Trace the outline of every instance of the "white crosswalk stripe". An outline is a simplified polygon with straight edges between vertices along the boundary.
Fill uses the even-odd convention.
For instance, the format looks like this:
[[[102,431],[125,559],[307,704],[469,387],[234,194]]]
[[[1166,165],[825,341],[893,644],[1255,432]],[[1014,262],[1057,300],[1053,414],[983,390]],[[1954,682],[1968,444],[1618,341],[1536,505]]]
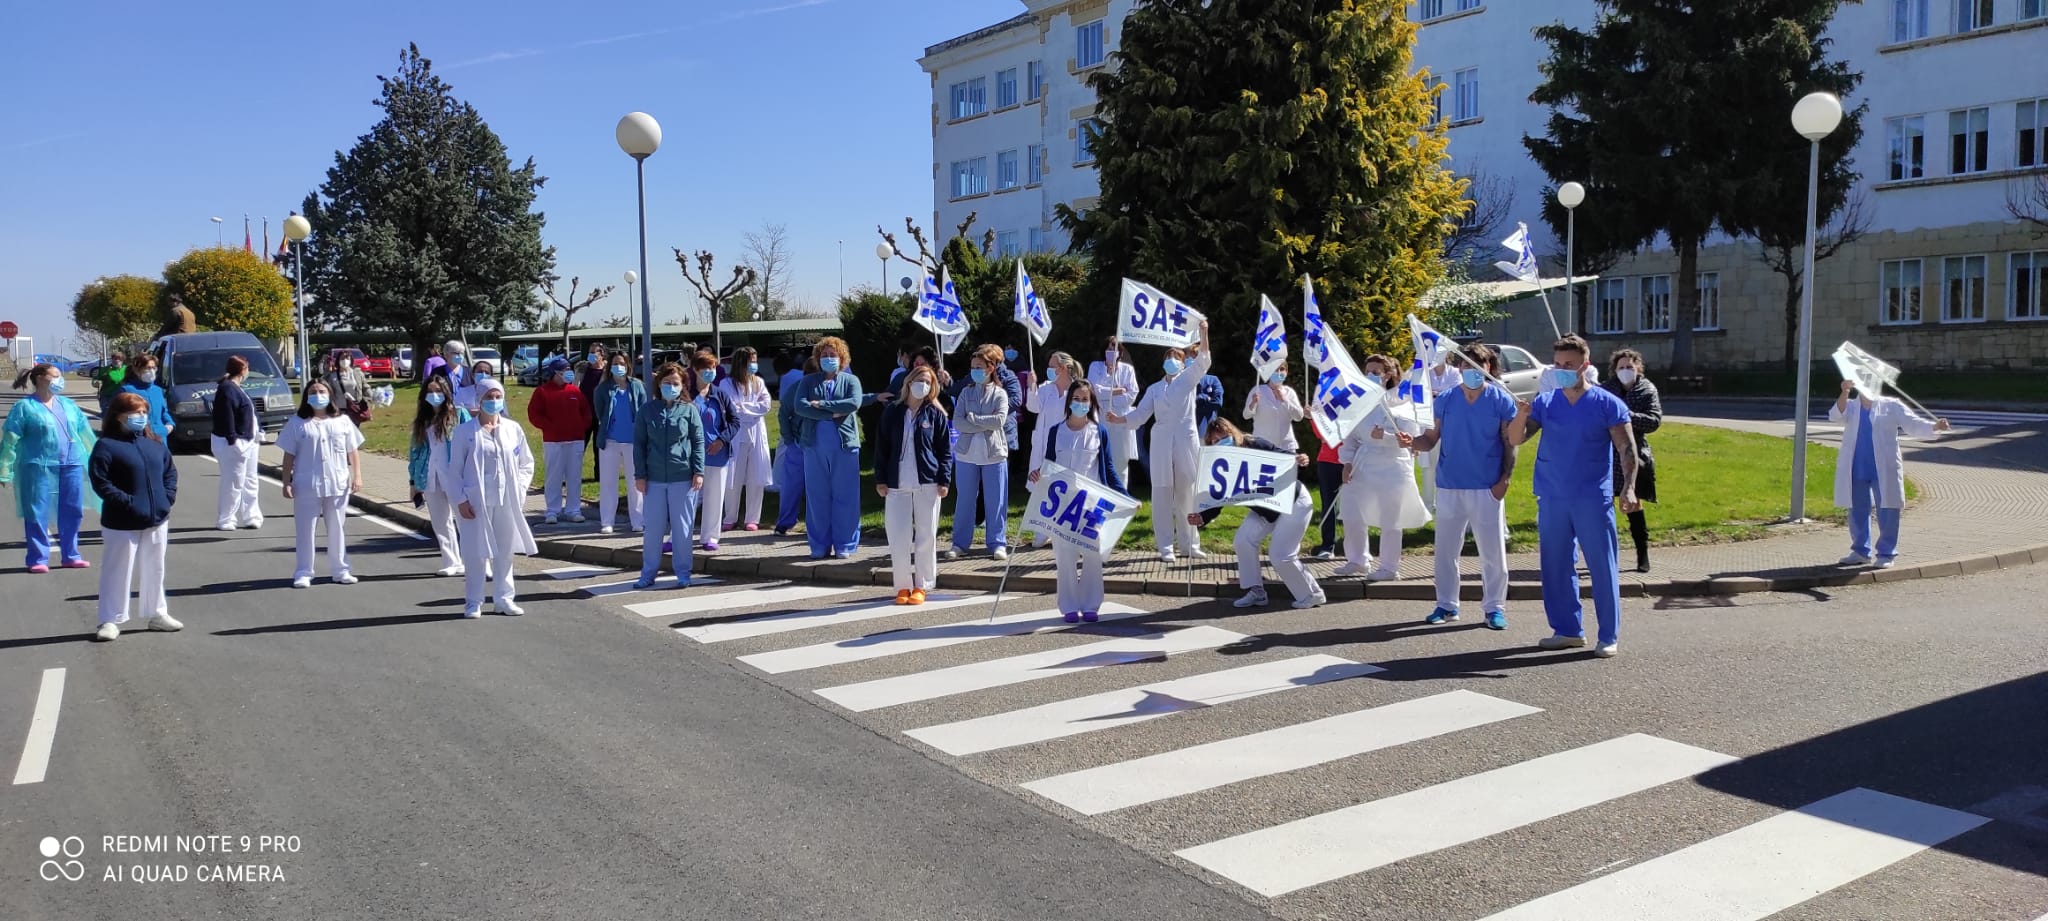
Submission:
[[[572,580],[617,574],[621,571],[613,567],[609,567],[590,565],[577,565],[545,570],[543,574],[557,580]]]
[[[818,690],[816,694],[847,709],[857,712],[1084,672],[1099,668],[1161,659],[1177,653],[1216,648],[1245,638],[1243,634],[1199,625],[1164,633],[1114,639],[1080,646],[997,659]]]
[[[875,620],[923,611],[937,610],[987,602],[980,594],[930,594],[922,605],[910,606],[896,605],[892,599],[826,608],[785,612],[730,622],[678,628],[676,632],[702,643],[717,643],[809,629]]]
[[[783,585],[772,587],[752,587],[717,593],[690,593],[675,597],[629,605],[627,609],[647,619],[698,614],[715,611],[741,611],[749,608],[847,594],[854,590],[846,587],[807,585]]]
[[[637,579],[580,587],[576,590],[594,598],[598,598],[643,592],[650,593],[673,591],[673,582],[665,580],[653,588],[641,589],[635,587],[637,580]],[[698,574],[692,577],[692,589],[725,584],[726,579]]]
[[[926,628],[901,630],[869,635],[843,641],[817,644],[739,657],[739,661],[771,675],[851,663],[998,638],[1075,628],[1065,623],[1059,611],[1048,609],[1019,614],[972,620]],[[1142,616],[1148,612],[1115,603],[1104,604],[1099,617],[1104,622]]]

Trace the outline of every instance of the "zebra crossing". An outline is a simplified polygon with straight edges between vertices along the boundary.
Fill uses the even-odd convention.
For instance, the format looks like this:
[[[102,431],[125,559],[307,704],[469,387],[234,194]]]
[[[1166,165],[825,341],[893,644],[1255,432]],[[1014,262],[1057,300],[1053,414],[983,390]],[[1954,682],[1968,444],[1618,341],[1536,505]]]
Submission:
[[[1117,838],[1131,826],[1217,804],[1294,775],[1348,769],[1371,771],[1378,760],[1433,744],[1499,745],[1510,727],[1544,725],[1563,716],[1502,695],[1401,684],[1387,666],[1302,649],[1263,649],[1255,661],[1230,661],[1250,637],[1225,625],[1154,623],[1153,612],[1111,602],[1096,624],[1069,624],[1049,608],[1004,613],[985,594],[940,592],[922,607],[897,606],[877,589],[768,582],[614,600],[648,621],[681,618],[673,632],[914,745]],[[1459,776],[1363,785],[1363,795],[1323,787],[1310,814],[1290,816],[1247,807],[1232,834],[1213,834],[1211,822],[1195,823],[1193,843],[1176,840],[1177,828],[1127,841],[1267,900],[1314,899],[1427,860],[1690,786],[1703,775],[1742,763],[1742,757],[1637,731],[1545,751]],[[1725,830],[1639,829],[1640,835],[1677,838],[1665,852],[1587,879],[1562,877],[1519,895],[1519,902],[1466,915],[1486,921],[1759,921],[1876,874],[1989,822],[1990,818],[1857,786]],[[1199,720],[1285,695],[1302,702],[1360,684],[1377,685],[1366,705],[1313,708],[1306,719],[1270,705],[1220,738]],[[1171,718],[1192,742],[1184,745],[1163,727],[1134,748],[1125,744],[1138,727]],[[599,570],[562,578],[601,579],[616,573]]]

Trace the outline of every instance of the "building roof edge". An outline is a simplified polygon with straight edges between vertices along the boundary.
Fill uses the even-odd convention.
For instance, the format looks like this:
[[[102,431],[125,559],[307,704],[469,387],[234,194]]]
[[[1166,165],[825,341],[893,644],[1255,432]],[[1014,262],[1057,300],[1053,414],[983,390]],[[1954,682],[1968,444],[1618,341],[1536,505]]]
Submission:
[[[946,51],[992,36],[1036,22],[1034,14],[1025,12],[1010,19],[933,45],[926,48],[923,57],[928,58]]]

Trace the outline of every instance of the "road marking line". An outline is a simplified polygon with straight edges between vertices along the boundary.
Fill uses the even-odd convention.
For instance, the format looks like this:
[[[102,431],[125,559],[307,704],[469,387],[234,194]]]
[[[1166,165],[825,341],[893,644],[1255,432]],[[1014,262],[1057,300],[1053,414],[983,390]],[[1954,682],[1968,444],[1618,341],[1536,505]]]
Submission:
[[[1340,809],[1178,851],[1177,855],[1270,898],[1483,838],[1693,776],[1740,760],[1734,757],[1646,735],[1633,734],[1484,772],[1395,796]]]
[[[1536,713],[1542,709],[1463,690],[1348,713],[1029,782],[1022,787],[1086,815],[1095,815],[1303,768]],[[1173,699],[1213,704],[1221,701],[1188,695],[1170,683],[1123,692],[1127,697],[1142,690]],[[1077,710],[1050,726],[1064,736],[1064,726],[1077,725],[1072,731],[1089,731],[1105,725],[1101,722],[1074,724],[1072,720],[1105,720]],[[1300,664],[1309,668],[1332,668],[1330,656],[1313,656],[1272,665]],[[1234,699],[1292,686],[1286,685],[1225,698]],[[1217,680],[1231,673],[1226,672],[1197,678]],[[1371,666],[1352,666],[1368,673],[1381,670]],[[990,719],[1020,716],[1029,710]]]
[[[59,717],[67,669],[61,668],[44,669],[31,723],[13,782],[17,785],[42,782],[45,778]]]
[[[1032,634],[1072,628],[1057,610],[1049,609],[988,619],[984,618],[930,627],[883,632],[842,641],[817,644],[740,657],[738,661],[772,675],[863,661],[1007,636]],[[1099,619],[1106,622],[1141,616],[1148,612],[1109,602],[1103,606]]]
[[[378,516],[368,514],[355,507],[349,507],[348,516],[359,518],[389,531],[420,541],[430,540],[428,536]]]
[[[1521,904],[1485,921],[1579,921],[1583,919],[1624,918],[1646,921],[1758,921],[1877,871],[1990,821],[1983,817],[1865,789],[1856,788],[1588,882]]]
[[[786,584],[773,587],[755,587],[723,592],[694,594],[630,605],[626,609],[645,618],[655,618],[697,614],[716,611],[737,611],[753,607],[852,593],[853,588]]]
[[[818,695],[854,712],[861,712],[1088,671],[1104,667],[1161,659],[1173,654],[1215,648],[1245,639],[1242,634],[1207,626],[1196,626],[1165,633],[1122,638],[966,664],[817,690]]]
[[[654,587],[646,589],[635,588],[637,579],[611,583],[580,587],[575,590],[594,598],[643,592],[654,592],[675,591],[672,579],[659,583]],[[692,574],[692,588],[725,584],[726,580],[722,578],[700,574]]]
[[[572,580],[607,575],[615,575],[622,571],[617,568],[587,565],[578,565],[546,570],[542,573],[556,580]]]
[[[900,606],[891,600],[781,613],[746,620],[677,628],[677,632],[699,642],[708,644],[821,627],[874,620],[927,610],[936,610],[985,602],[980,594],[930,594],[922,606]]]

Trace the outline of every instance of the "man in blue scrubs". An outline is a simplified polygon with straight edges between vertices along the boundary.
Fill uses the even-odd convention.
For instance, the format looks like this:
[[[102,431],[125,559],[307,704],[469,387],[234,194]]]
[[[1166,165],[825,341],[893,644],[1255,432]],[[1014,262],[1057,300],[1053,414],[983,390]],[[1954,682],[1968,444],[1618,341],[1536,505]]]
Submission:
[[[1508,586],[1503,505],[1518,455],[1505,430],[1517,411],[1511,394],[1486,376],[1490,371],[1497,380],[1499,372],[1498,356],[1486,346],[1475,344],[1454,355],[1448,363],[1459,375],[1460,386],[1445,391],[1432,402],[1435,426],[1410,442],[1411,449],[1422,453],[1441,446],[1434,474],[1437,502],[1435,573],[1437,606],[1425,623],[1437,625],[1459,620],[1461,584],[1458,562],[1467,531],[1471,532],[1482,563],[1482,608],[1487,628],[1506,630],[1505,602]]]
[[[1638,465],[1629,409],[1623,401],[1602,388],[1588,386],[1589,352],[1586,341],[1571,334],[1554,343],[1553,389],[1530,402],[1521,402],[1507,432],[1510,443],[1521,445],[1532,430],[1542,430],[1534,471],[1534,489],[1538,504],[1539,554],[1544,605],[1554,635],[1539,642],[1541,648],[1555,650],[1586,646],[1574,547],[1584,550],[1598,624],[1596,657],[1617,655],[1620,606],[1617,529],[1613,507],[1617,489],[1624,514],[1641,508],[1633,488]],[[1614,483],[1613,459],[1619,457],[1622,482]]]
[[[805,508],[805,466],[802,442],[802,424],[795,412],[795,399],[798,387],[805,375],[804,361],[792,352],[786,352],[775,359],[775,366],[781,375],[778,386],[778,418],[781,446],[775,478],[778,495],[778,517],[775,528],[777,535],[786,535],[798,522]]]

